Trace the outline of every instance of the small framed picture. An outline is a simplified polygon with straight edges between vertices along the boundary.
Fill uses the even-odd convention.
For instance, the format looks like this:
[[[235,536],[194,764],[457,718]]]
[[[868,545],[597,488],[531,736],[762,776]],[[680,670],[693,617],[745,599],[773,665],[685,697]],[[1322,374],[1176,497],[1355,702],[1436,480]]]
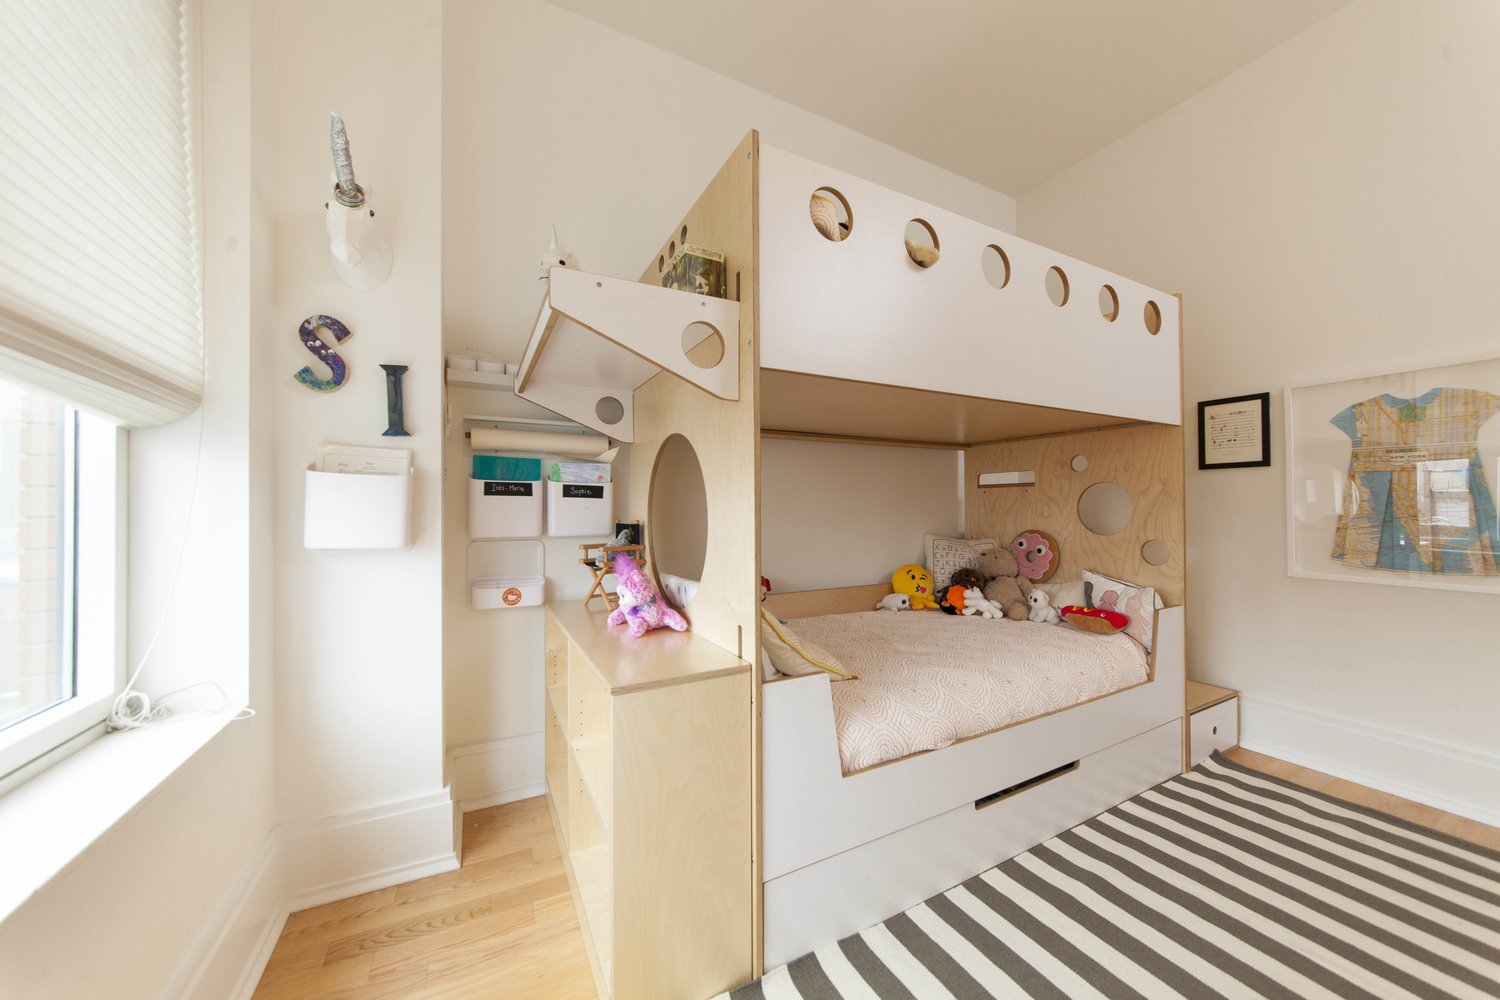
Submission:
[[[1215,469],[1263,467],[1271,465],[1270,442],[1269,392],[1198,402],[1199,441],[1198,445],[1199,469]]]

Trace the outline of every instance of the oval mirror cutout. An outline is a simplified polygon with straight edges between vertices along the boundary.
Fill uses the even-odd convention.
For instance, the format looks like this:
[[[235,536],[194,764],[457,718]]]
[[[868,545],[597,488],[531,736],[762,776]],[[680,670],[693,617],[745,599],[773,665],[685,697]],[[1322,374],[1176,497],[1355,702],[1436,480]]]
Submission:
[[[1046,291],[1049,299],[1055,306],[1062,307],[1068,302],[1070,292],[1068,280],[1064,271],[1059,266],[1052,266],[1047,272],[1045,278]]]
[[[836,242],[846,239],[852,232],[852,212],[847,201],[840,192],[832,188],[823,187],[814,191],[810,198],[809,213],[814,229],[826,239]]]
[[[702,470],[694,448],[684,436],[675,434],[668,437],[659,451],[653,468],[648,503],[650,519],[646,527],[647,541],[658,580],[666,573],[696,582],[702,579],[708,536],[708,511]]]
[[[611,396],[604,396],[597,401],[595,409],[596,417],[600,422],[611,426],[620,422],[624,415],[624,408],[619,399]]]
[[[724,356],[725,346],[723,337],[715,327],[703,322],[695,322],[684,328],[681,344],[684,355],[696,366],[703,369],[710,369],[718,365]]]
[[[1078,502],[1078,515],[1081,522],[1091,532],[1101,535],[1112,535],[1124,529],[1128,524],[1133,513],[1133,503],[1128,493],[1115,483],[1101,482],[1088,487],[1081,495]]]
[[[1008,284],[1011,277],[1011,271],[1009,259],[1002,248],[994,244],[985,247],[981,254],[981,270],[987,282],[996,289],[1004,289]]]
[[[1082,472],[1086,470],[1089,464],[1086,456],[1080,454],[1074,456],[1069,464],[1074,472]]]
[[[1166,542],[1160,539],[1149,539],[1142,547],[1142,558],[1149,564],[1155,566],[1164,565],[1170,557],[1170,550]]]

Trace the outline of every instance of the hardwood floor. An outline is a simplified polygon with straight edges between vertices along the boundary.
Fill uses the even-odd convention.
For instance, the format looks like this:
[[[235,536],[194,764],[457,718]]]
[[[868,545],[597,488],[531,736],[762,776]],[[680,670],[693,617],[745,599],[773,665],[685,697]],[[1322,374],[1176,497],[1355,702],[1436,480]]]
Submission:
[[[545,801],[540,797],[468,814],[464,819],[461,869],[302,911],[288,920],[254,996],[255,1000],[417,998],[461,998],[522,997],[543,1000],[591,1000],[596,997],[593,979]]]
[[[290,916],[255,994],[255,1000],[418,998],[462,999],[512,997],[542,1000],[591,1000],[596,997],[592,975],[544,799],[535,798],[466,815],[461,869],[306,910]],[[1235,749],[1229,756],[1242,764],[1355,803],[1371,807],[1500,851],[1499,829],[1256,753]]]

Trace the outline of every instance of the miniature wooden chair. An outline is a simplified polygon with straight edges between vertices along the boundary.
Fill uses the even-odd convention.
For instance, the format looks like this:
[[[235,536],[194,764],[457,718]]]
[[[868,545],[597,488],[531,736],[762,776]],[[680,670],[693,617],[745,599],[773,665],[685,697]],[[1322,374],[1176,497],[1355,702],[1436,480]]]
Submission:
[[[606,609],[612,611],[619,606],[618,594],[605,590],[604,579],[613,572],[613,559],[616,553],[628,553],[641,566],[646,566],[645,546],[641,544],[618,545],[595,542],[579,544],[582,556],[578,561],[590,570],[593,576],[593,583],[583,602],[586,609],[590,607],[593,599],[602,598],[606,605]]]

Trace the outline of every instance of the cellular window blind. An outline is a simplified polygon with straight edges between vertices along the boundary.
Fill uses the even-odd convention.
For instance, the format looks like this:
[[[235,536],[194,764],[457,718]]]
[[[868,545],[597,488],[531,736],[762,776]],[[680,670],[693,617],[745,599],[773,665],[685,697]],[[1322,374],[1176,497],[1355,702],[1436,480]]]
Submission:
[[[203,395],[203,350],[188,67],[189,16],[185,0],[0,0],[0,328],[0,371],[134,427],[165,423],[194,411]]]

